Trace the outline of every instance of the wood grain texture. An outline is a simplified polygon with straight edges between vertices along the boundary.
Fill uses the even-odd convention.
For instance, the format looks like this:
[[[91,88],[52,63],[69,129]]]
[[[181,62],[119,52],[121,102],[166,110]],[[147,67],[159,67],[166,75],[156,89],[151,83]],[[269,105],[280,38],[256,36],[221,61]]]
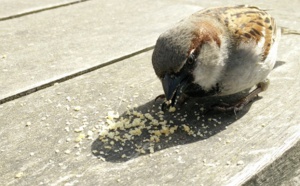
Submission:
[[[65,77],[108,62],[154,45],[158,35],[170,25],[178,21],[190,13],[200,9],[200,7],[181,4],[172,4],[172,2],[156,3],[145,0],[138,3],[134,1],[128,1],[124,7],[116,6],[119,2],[115,0],[108,3],[105,1],[90,1],[71,6],[64,7],[10,20],[0,22],[1,32],[0,38],[2,42],[0,46],[0,66],[1,70],[0,77],[0,100],[5,98],[34,88]]]
[[[59,0],[61,1],[55,0],[57,1],[49,0],[45,0],[41,1],[37,0],[27,1],[7,0],[3,0],[1,1],[0,14],[0,21],[6,20],[31,14],[43,11],[52,9],[69,5],[79,3],[84,1],[76,0]]]
[[[100,184],[107,185],[118,184],[122,185],[161,184],[170,184],[213,185],[221,183],[227,185],[243,183],[271,164],[299,140],[299,99],[295,96],[299,90],[299,66],[294,62],[298,53],[288,53],[286,47],[282,47],[281,57],[285,58],[288,62],[283,63],[273,71],[270,78],[272,82],[270,89],[262,94],[263,98],[255,102],[238,115],[213,113],[208,115],[200,114],[200,122],[194,113],[200,110],[203,103],[211,105],[213,100],[191,100],[178,111],[182,116],[187,114],[187,120],[182,121],[171,114],[166,113],[164,117],[168,121],[173,120],[179,126],[186,124],[194,131],[205,132],[204,137],[187,135],[181,128],[174,134],[165,138],[161,142],[157,143],[155,153],[143,155],[135,151],[136,145],[146,147],[150,143],[142,141],[148,137],[143,135],[130,141],[130,145],[119,152],[112,151],[105,157],[106,161],[93,157],[91,150],[106,150],[102,145],[97,144],[97,131],[92,140],[85,139],[76,147],[74,140],[80,135],[74,130],[83,126],[82,133],[86,134],[88,130],[100,129],[109,110],[118,111],[121,115],[126,109],[127,105],[137,104],[136,110],[146,113],[149,109],[159,112],[160,102],[153,103],[153,99],[162,92],[160,83],[155,76],[150,62],[151,51],[63,83],[8,103],[1,105],[1,114],[2,122],[0,130],[1,134],[1,156],[5,166],[1,170],[1,180],[11,184],[39,183],[52,184],[75,183],[89,185]],[[285,42],[296,45],[297,37],[289,37]],[[13,177],[19,172],[23,172],[24,176],[18,179]],[[122,152],[133,155],[128,159],[122,157]],[[228,100],[235,99],[229,96]],[[200,104],[195,106],[195,101]]]
[[[299,169],[300,161],[300,142],[298,141],[293,147],[285,152],[280,158],[276,160],[270,165],[263,170],[248,181],[244,184],[247,185],[296,185],[294,186],[299,185],[300,181],[300,167]]]
[[[221,185],[236,185],[256,183],[268,184],[274,182],[264,179],[269,176],[277,175],[276,167],[283,166],[290,175],[281,175],[288,178],[281,184],[297,183],[299,156],[292,156],[298,154],[300,137],[300,97],[300,66],[298,61],[300,57],[299,36],[289,35],[282,37],[276,67],[270,74],[271,85],[268,90],[261,94],[261,98],[252,103],[236,115],[228,113],[203,113],[201,109],[220,100],[218,99],[191,99],[174,113],[166,113],[161,117],[168,122],[178,126],[177,132],[168,136],[162,136],[160,141],[154,144],[150,144],[147,129],[139,136],[127,141],[126,146],[120,146],[116,143],[108,150],[105,145],[98,140],[98,134],[106,125],[107,111],[118,111],[122,117],[127,117],[126,112],[128,105],[143,113],[150,113],[159,119],[156,115],[160,110],[161,101],[153,102],[154,98],[163,92],[160,82],[156,77],[151,65],[152,50],[107,66],[12,101],[0,105],[0,181],[6,185]],[[31,71],[23,74],[21,61],[43,61],[50,58],[43,48],[67,49],[67,45],[79,49],[73,55],[56,52],[61,55],[58,62],[71,61],[82,56],[85,60],[77,60],[78,64],[83,61],[91,64],[96,61],[101,64],[109,58],[97,58],[96,54],[90,52],[89,43],[99,36],[91,34],[91,27],[76,30],[88,38],[86,42],[83,38],[76,43],[78,34],[71,34],[62,42],[53,41],[41,36],[37,36],[35,50],[43,50],[27,55],[29,51],[17,45],[17,41],[4,45],[20,56],[6,54],[13,68],[4,76],[0,73],[1,87],[4,80],[9,82],[6,86],[22,81],[31,76],[29,72],[36,73],[38,77],[49,78],[43,70],[38,70],[28,62]],[[284,26],[300,27],[298,23],[278,5],[278,9],[273,12]],[[129,43],[128,39],[123,43],[118,43],[115,47],[96,45],[94,49],[106,51],[111,55],[122,45],[129,44],[123,47],[132,48],[135,42]],[[32,16],[30,19],[9,20],[6,24],[20,29],[17,23],[21,20],[28,20],[28,25],[34,21]],[[66,22],[70,26],[74,26],[68,31],[73,32],[83,25]],[[228,102],[235,101],[241,94],[221,99]],[[44,36],[50,36],[57,28],[64,28],[62,24],[46,32]],[[39,21],[48,20],[48,13],[39,13]],[[59,9],[52,13],[59,18],[63,14]],[[194,134],[185,131],[184,125],[189,127]],[[157,32],[170,23],[162,23]],[[154,145],[154,152],[150,153],[149,149],[150,145]],[[25,42],[24,36],[24,32],[18,38]],[[7,63],[1,57],[0,64]],[[36,31],[46,28],[37,26]],[[137,30],[128,30],[134,35]],[[119,133],[129,133],[129,130],[124,130]],[[145,154],[141,153],[140,148],[145,149]],[[94,150],[104,152],[97,155]],[[65,8],[66,13],[73,10]],[[150,29],[147,25],[142,29]],[[158,28],[150,28],[153,32]],[[13,81],[7,80],[16,77]],[[285,156],[294,158],[285,159]],[[80,142],[76,141],[80,137]]]

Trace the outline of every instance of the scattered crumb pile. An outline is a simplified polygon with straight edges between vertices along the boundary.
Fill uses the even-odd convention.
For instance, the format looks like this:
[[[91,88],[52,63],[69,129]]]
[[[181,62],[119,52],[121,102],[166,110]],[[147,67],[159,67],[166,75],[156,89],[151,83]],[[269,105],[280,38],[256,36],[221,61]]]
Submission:
[[[174,133],[178,129],[178,125],[170,126],[174,123],[171,121],[167,122],[164,118],[164,113],[165,112],[161,111],[155,114],[160,118],[155,120],[155,117],[149,113],[144,114],[140,112],[136,111],[132,111],[128,110],[126,114],[128,116],[127,118],[119,117],[119,114],[112,111],[108,112],[106,123],[108,124],[106,129],[105,129],[100,133],[99,138],[102,142],[108,142],[110,138],[110,140],[119,141],[125,145],[125,141],[132,140],[137,136],[143,135],[143,132],[147,132],[148,139],[145,137],[143,141],[146,142],[155,143],[160,142],[161,136],[168,136]],[[155,152],[151,144],[149,148],[150,152]],[[114,144],[110,142],[111,145]],[[110,148],[109,146],[105,148]]]
[[[196,130],[186,123],[187,114],[181,115],[179,117],[178,113],[174,113],[176,110],[176,108],[171,106],[167,112],[169,112],[174,116],[174,120],[166,120],[164,116],[165,114],[163,111],[142,113],[142,112],[134,110],[127,110],[127,113],[120,118],[119,114],[113,111],[109,111],[106,117],[106,124],[104,128],[100,131],[99,136],[99,140],[104,144],[104,148],[111,150],[115,149],[118,151],[123,150],[122,146],[125,147],[127,141],[138,143],[137,139],[141,139],[142,143],[147,145],[134,144],[135,150],[140,153],[144,153],[148,152],[153,153],[156,148],[160,148],[160,143],[163,137],[165,143],[165,139],[172,140],[172,134],[179,130],[185,133],[190,136],[196,137],[200,137],[205,138],[208,132],[207,127],[203,124],[201,128],[200,117],[200,113],[192,113],[199,116],[196,117],[199,122],[199,126]],[[120,144],[117,149],[113,146],[117,143]],[[216,120],[214,120],[215,125],[220,123]],[[125,153],[121,158],[126,158]],[[100,154],[105,153],[100,150]],[[181,124],[178,123],[179,120]]]

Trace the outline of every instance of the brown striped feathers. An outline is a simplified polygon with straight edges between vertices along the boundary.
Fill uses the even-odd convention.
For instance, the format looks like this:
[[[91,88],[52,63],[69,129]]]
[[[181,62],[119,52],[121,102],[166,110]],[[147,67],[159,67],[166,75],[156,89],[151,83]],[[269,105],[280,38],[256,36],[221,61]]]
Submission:
[[[268,54],[271,46],[274,42],[276,38],[276,25],[274,19],[265,11],[253,6],[241,5],[239,6],[231,7],[215,8],[207,9],[199,12],[194,15],[211,16],[216,18],[227,27],[237,43],[255,41],[256,43],[261,45],[262,50],[262,57],[265,58]]]

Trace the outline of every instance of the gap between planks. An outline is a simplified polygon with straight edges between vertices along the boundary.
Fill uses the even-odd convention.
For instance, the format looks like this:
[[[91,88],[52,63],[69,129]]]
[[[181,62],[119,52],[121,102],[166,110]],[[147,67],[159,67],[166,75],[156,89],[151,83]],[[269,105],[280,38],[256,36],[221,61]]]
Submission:
[[[0,21],[3,21],[12,19],[21,17],[29,15],[34,14],[41,12],[50,10],[59,8],[72,5],[84,2],[91,1],[89,0],[77,0],[77,1],[65,3],[64,4],[60,4],[52,6],[42,8],[33,10],[30,11],[17,14],[4,17],[0,17]]]
[[[88,73],[113,64],[124,60],[140,54],[151,50],[154,49],[154,45],[150,46],[140,50],[134,52],[123,56],[106,62],[95,66],[90,67],[86,69],[73,73],[57,79],[49,81],[29,89],[25,90],[19,92],[4,98],[0,99],[0,105],[5,103],[25,96],[38,91],[52,86],[57,83],[59,83],[72,79],[81,75],[86,74]]]

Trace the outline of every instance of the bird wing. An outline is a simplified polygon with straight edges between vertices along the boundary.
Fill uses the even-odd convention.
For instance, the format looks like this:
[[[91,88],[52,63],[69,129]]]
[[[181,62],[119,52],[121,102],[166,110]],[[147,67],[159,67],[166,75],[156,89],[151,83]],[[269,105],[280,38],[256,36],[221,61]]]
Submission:
[[[228,28],[237,42],[238,45],[242,43],[246,43],[255,41],[258,47],[261,48],[261,55],[263,60],[268,56],[270,49],[275,41],[276,33],[276,24],[274,20],[266,11],[253,6],[241,5],[239,6],[214,8],[206,9],[196,13],[197,14],[212,16],[216,18]]]

